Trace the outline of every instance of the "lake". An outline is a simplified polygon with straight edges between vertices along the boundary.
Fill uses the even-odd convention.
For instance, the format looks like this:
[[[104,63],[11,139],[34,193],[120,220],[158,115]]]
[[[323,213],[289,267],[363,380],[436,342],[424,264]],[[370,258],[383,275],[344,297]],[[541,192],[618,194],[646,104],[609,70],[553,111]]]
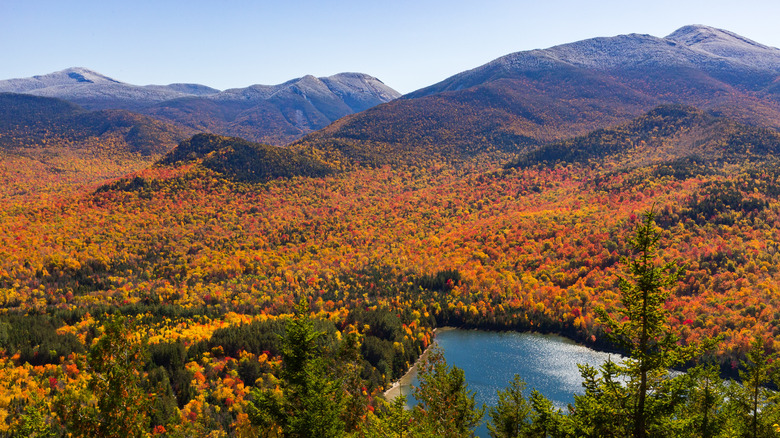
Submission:
[[[589,364],[598,368],[609,358],[610,354],[592,350],[560,336],[531,333],[476,331],[478,330],[445,329],[436,331],[436,342],[443,350],[448,365],[463,369],[470,389],[476,391],[476,401],[491,406],[497,403],[497,391],[506,388],[515,374],[519,374],[527,384],[525,395],[529,396],[532,389],[537,389],[557,407],[562,409],[574,401],[573,394],[582,394],[581,378],[577,364]],[[408,396],[411,404],[416,403],[411,399],[412,385],[418,385],[414,368],[402,381],[398,391]],[[485,424],[476,430],[477,437],[489,437]],[[619,361],[621,356],[611,354],[612,360]],[[486,411],[485,420],[489,417]]]

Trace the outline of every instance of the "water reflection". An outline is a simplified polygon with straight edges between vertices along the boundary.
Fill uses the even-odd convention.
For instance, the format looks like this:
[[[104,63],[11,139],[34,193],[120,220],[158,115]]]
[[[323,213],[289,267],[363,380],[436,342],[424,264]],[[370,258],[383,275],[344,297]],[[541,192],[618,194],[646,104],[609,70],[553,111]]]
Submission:
[[[527,396],[534,387],[554,403],[557,408],[564,408],[573,401],[573,394],[582,394],[581,377],[577,364],[588,364],[598,368],[609,358],[609,354],[595,351],[558,336],[529,333],[505,332],[501,333],[470,330],[451,329],[438,332],[435,340],[442,348],[448,365],[463,369],[470,389],[476,391],[477,404],[484,403],[489,406],[498,403],[497,391],[506,388],[515,374],[519,374],[527,383]],[[407,395],[411,393],[411,386],[419,383],[413,374],[406,379],[400,391]],[[487,430],[484,426],[477,431],[477,436],[488,437]],[[612,354],[612,361],[619,361],[622,357]]]

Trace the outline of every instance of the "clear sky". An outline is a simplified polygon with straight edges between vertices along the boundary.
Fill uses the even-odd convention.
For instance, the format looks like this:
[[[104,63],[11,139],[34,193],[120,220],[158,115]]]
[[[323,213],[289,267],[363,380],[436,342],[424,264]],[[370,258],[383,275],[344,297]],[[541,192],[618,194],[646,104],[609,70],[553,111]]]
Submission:
[[[687,24],[703,24],[727,29],[766,45],[780,47],[780,1],[776,0],[641,0],[391,0],[387,1],[323,0],[213,0],[0,0],[0,79],[27,77],[76,66],[85,67],[125,82],[141,85],[192,82],[223,89],[259,84],[274,84],[305,75],[326,76],[349,70],[371,74],[404,94],[509,53],[546,47],[593,37],[638,32],[662,37]]]

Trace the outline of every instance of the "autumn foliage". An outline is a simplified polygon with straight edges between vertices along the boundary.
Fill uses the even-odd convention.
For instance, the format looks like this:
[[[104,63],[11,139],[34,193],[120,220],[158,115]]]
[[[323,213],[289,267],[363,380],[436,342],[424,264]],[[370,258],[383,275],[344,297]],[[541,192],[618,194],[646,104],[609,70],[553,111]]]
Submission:
[[[725,371],[735,373],[756,335],[768,338],[767,350],[778,349],[772,339],[780,333],[780,173],[775,163],[776,135],[687,109],[676,128],[653,128],[651,117],[674,117],[656,113],[641,121],[539,150],[536,163],[520,162],[504,147],[497,156],[461,154],[455,162],[432,157],[415,165],[395,161],[341,162],[321,150],[297,155],[268,155],[275,160],[300,159],[290,172],[246,176],[238,158],[251,152],[276,153],[247,142],[169,158],[150,167],[150,159],[133,153],[114,154],[122,165],[61,152],[56,161],[82,169],[66,177],[16,151],[3,151],[0,197],[0,334],[0,429],[9,430],[25,418],[25,406],[49,406],[61,392],[75,388],[98,390],[93,381],[97,368],[88,361],[118,313],[133,321],[133,338],[147,342],[150,354],[135,375],[155,397],[158,415],[141,415],[149,433],[223,431],[245,436],[254,430],[246,409],[252,387],[272,392],[279,386],[280,336],[300,299],[329,339],[357,338],[359,376],[367,382],[366,401],[376,396],[403,373],[432,341],[434,327],[448,325],[561,333],[593,347],[611,348],[593,309],[620,307],[616,276],[630,234],[639,220],[636,214],[655,205],[662,238],[667,244],[658,255],[686,267],[665,305],[670,325],[683,344],[721,335],[723,340],[712,353]],[[593,142],[604,146],[595,159],[576,158]],[[566,145],[574,155],[557,154]],[[120,168],[133,173],[119,179]],[[23,319],[30,330],[18,330]]]

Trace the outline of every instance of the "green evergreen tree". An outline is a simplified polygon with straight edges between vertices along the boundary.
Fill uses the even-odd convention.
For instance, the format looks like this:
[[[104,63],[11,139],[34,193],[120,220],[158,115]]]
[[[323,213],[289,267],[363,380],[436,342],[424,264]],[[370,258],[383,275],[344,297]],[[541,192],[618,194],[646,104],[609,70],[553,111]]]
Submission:
[[[575,436],[579,438],[624,438],[631,435],[632,403],[631,395],[621,379],[622,371],[618,364],[609,359],[601,367],[600,371],[589,365],[579,365],[583,381],[584,395],[574,395],[575,403],[570,414]]]
[[[632,257],[624,259],[629,275],[619,277],[622,306],[611,314],[603,309],[596,309],[600,322],[607,328],[609,336],[631,356],[625,363],[625,369],[629,379],[628,385],[633,395],[632,418],[632,435],[636,438],[648,437],[648,422],[651,412],[653,421],[660,421],[662,412],[669,412],[670,406],[659,406],[658,404],[675,400],[664,397],[661,386],[667,379],[667,369],[693,358],[700,353],[700,347],[694,345],[680,346],[677,337],[668,324],[669,313],[663,305],[671,293],[670,287],[677,282],[679,270],[673,262],[662,264],[658,262],[657,250],[660,234],[655,228],[653,209],[645,213],[630,242],[633,252]]]
[[[531,421],[529,433],[524,436],[532,437],[547,438],[547,437],[556,438],[562,438],[567,436],[567,429],[564,423],[566,419],[564,415],[559,410],[555,409],[551,401],[543,396],[539,391],[533,390],[529,399],[531,410],[530,415]]]
[[[293,438],[322,437],[323,438],[340,437],[345,434],[343,418],[344,401],[341,380],[330,375],[324,353],[317,341],[325,334],[315,330],[306,301],[302,299],[297,307],[295,316],[287,323],[282,349],[281,394],[268,390],[253,389],[248,411],[251,421],[265,430],[272,436],[276,427],[281,428],[283,436]]]
[[[746,356],[746,360],[741,361],[742,368],[739,372],[741,385],[733,385],[729,394],[730,418],[735,429],[739,430],[739,436],[753,438],[775,436],[771,423],[777,422],[776,414],[777,410],[777,395],[765,387],[772,378],[775,368],[767,353],[764,339],[760,337],[755,337]]]
[[[719,374],[719,368],[715,365],[701,365],[688,370],[686,374],[690,387],[685,403],[681,406],[677,416],[682,420],[681,437],[715,438],[722,431],[725,423],[725,412],[722,407],[725,403],[725,393],[726,387]]]
[[[477,408],[475,400],[475,392],[468,389],[463,370],[456,367],[449,368],[439,347],[435,346],[428,351],[427,356],[420,365],[418,376],[421,385],[415,388],[414,395],[419,403],[415,408],[414,419],[421,424],[421,428],[426,429],[437,437],[448,438],[465,438],[474,436],[474,428],[479,425],[484,414],[484,406]]]
[[[529,430],[530,424],[530,417],[531,408],[523,393],[526,384],[520,376],[516,374],[507,389],[502,391],[498,391],[498,402],[496,406],[489,408],[490,421],[487,426],[491,437],[496,438],[517,438],[525,436]]]

